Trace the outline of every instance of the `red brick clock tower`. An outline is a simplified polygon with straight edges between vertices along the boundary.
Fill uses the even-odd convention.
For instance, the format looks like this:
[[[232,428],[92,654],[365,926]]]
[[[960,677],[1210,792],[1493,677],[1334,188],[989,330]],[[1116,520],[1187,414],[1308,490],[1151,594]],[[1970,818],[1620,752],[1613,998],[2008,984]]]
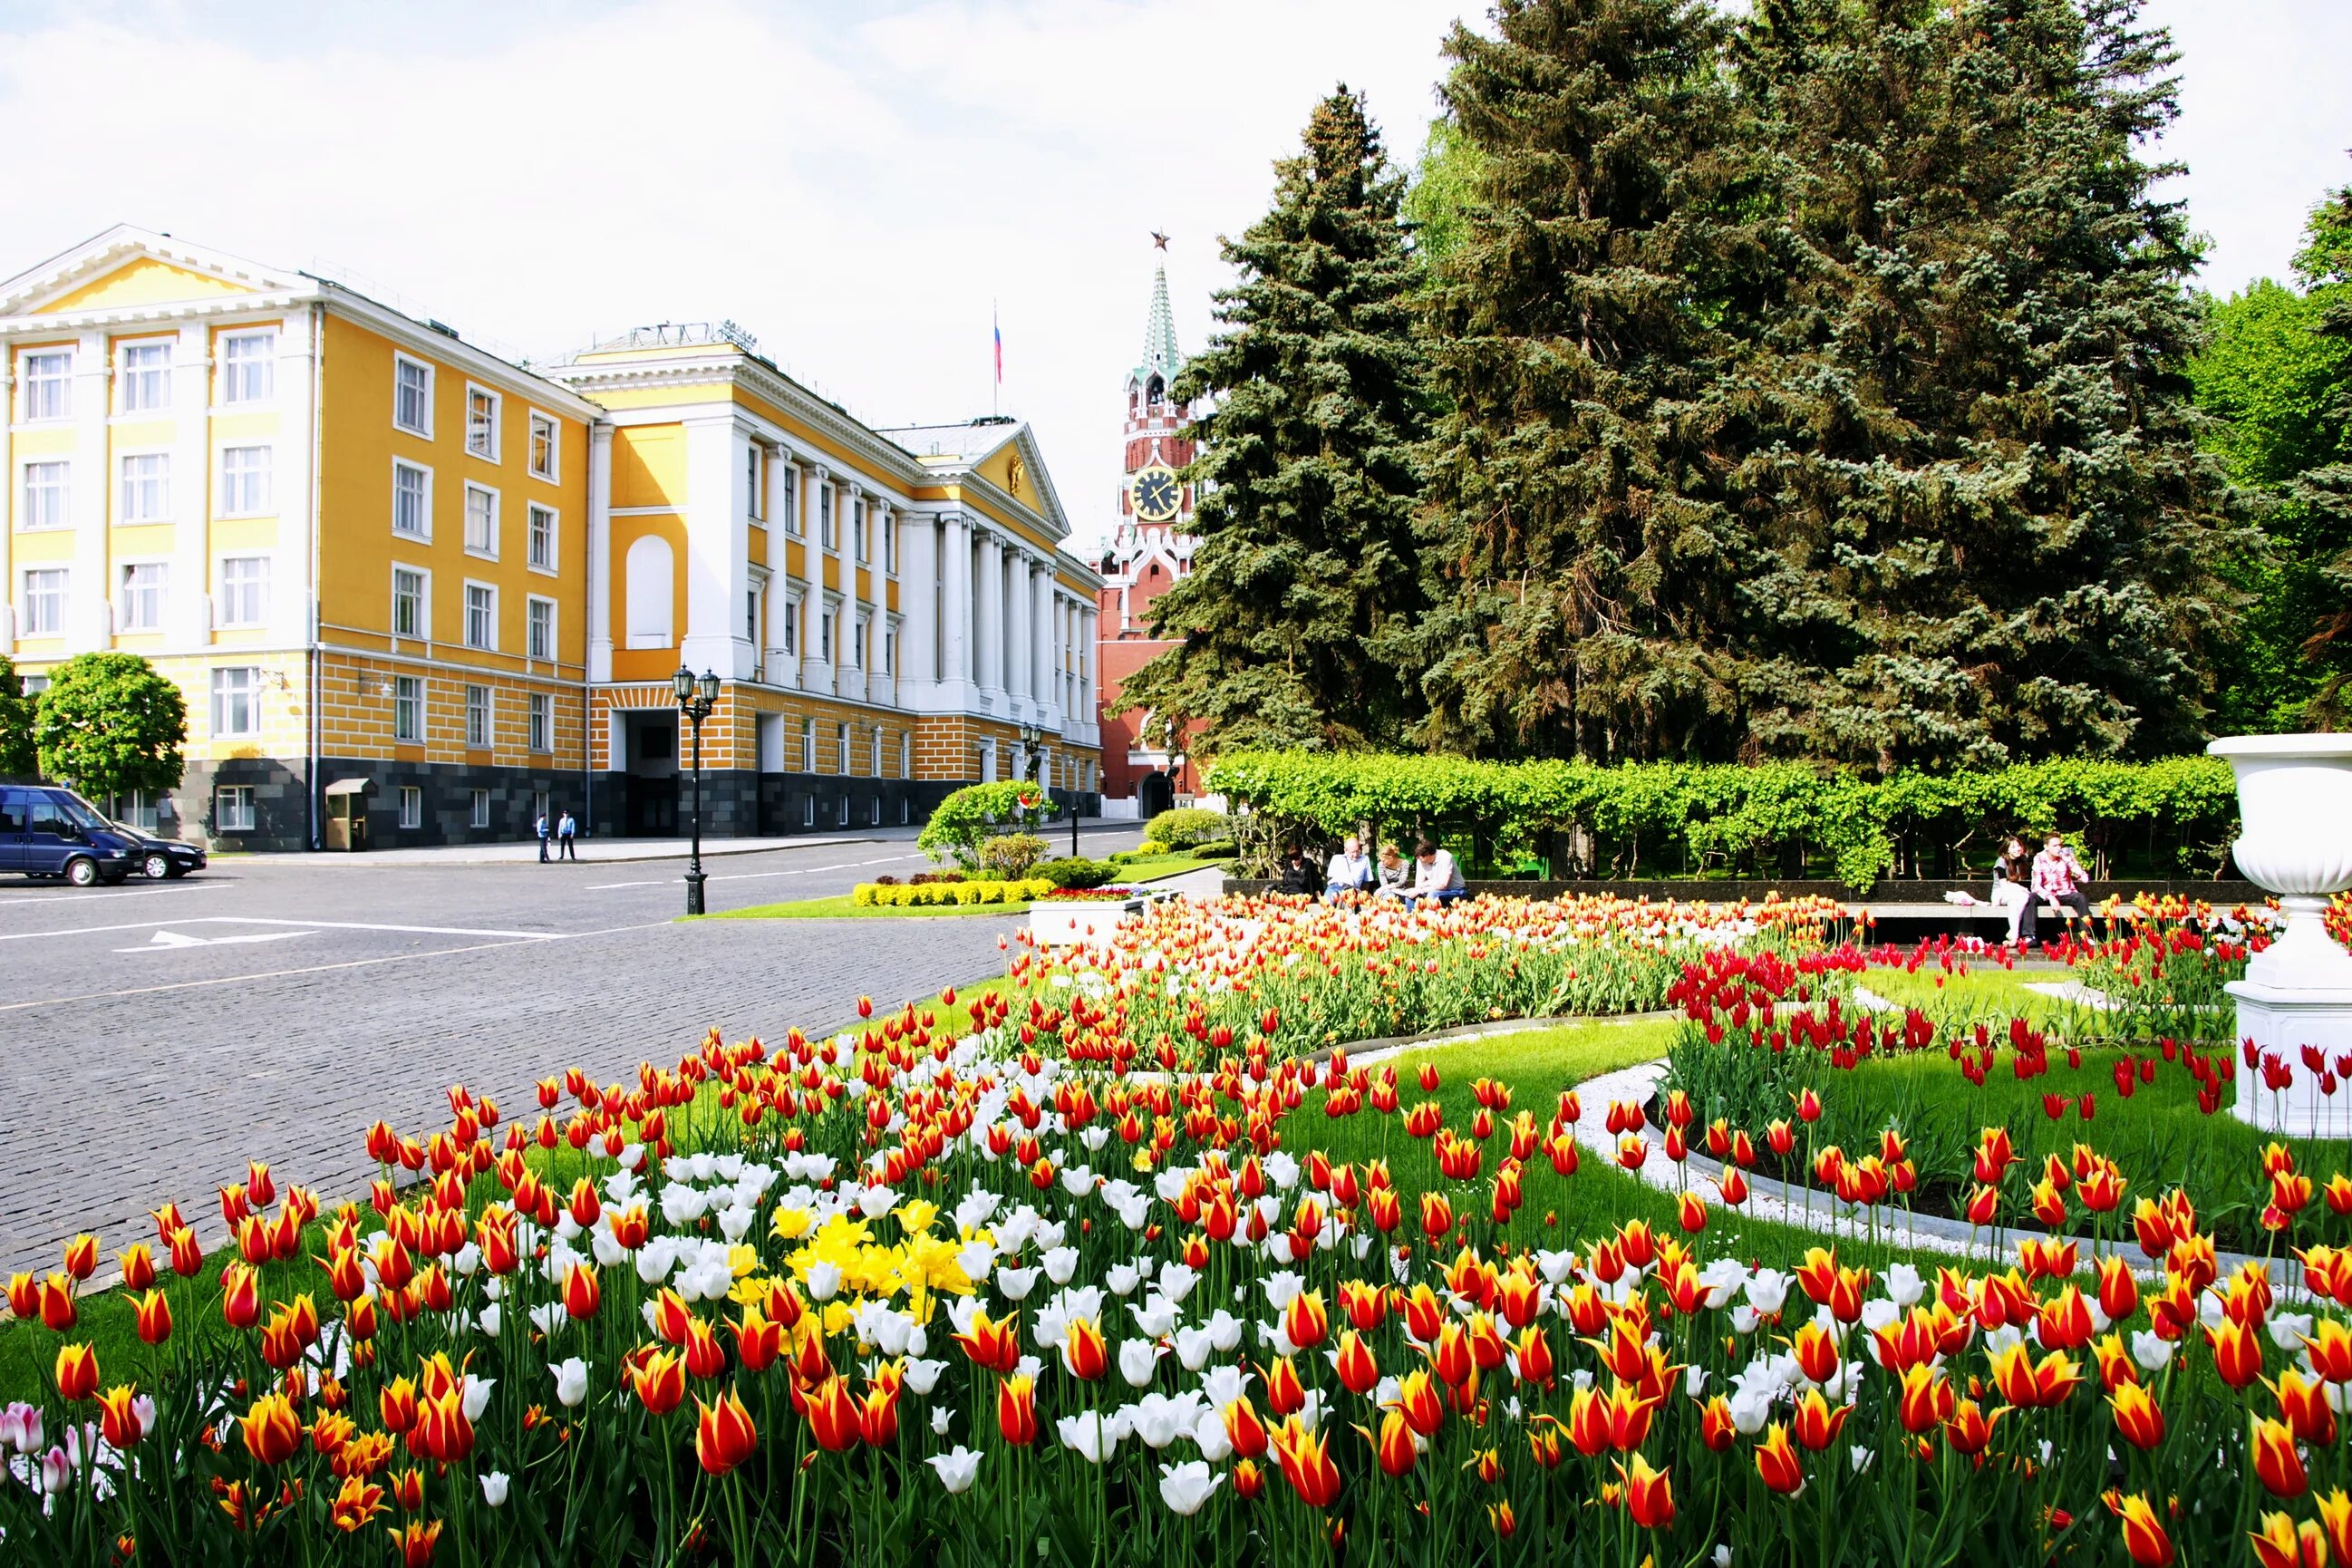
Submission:
[[[1172,643],[1154,635],[1150,605],[1190,569],[1196,541],[1189,531],[1194,508],[1193,486],[1179,477],[1194,455],[1194,444],[1182,434],[1191,421],[1190,406],[1172,400],[1169,391],[1181,367],[1163,265],[1156,270],[1143,355],[1127,378],[1123,470],[1116,526],[1099,567],[1105,584],[1098,593],[1098,711],[1107,811],[1116,815],[1128,801],[1143,818],[1197,794],[1197,776],[1189,760],[1141,743],[1144,713],[1116,713],[1125,679]],[[1154,233],[1155,247],[1164,251],[1167,237]]]

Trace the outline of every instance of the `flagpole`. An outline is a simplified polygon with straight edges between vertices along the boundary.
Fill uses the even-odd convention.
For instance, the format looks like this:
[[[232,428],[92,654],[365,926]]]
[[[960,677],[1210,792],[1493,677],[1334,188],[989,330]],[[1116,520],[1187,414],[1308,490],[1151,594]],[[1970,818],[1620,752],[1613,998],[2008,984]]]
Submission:
[[[1002,382],[1002,350],[1001,325],[996,300],[992,298],[992,323],[993,370],[992,386],[992,419],[998,417]]]

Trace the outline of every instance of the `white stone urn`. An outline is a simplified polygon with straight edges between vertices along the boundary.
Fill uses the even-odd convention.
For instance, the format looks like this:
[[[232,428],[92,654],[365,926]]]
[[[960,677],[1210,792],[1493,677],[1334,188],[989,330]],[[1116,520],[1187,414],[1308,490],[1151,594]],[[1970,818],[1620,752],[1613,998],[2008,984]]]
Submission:
[[[2230,762],[2236,776],[2242,831],[2232,848],[2236,863],[2247,878],[2278,896],[2287,921],[2279,939],[2250,961],[2246,977],[2226,986],[2236,1001],[2237,1040],[2251,1040],[2287,1079],[2280,1088],[2266,1084],[2264,1069],[2240,1062],[2235,1115],[2259,1128],[2297,1137],[2352,1137],[2352,1083],[2327,1096],[2302,1058],[2305,1046],[2318,1048],[2329,1060],[2352,1052],[2352,956],[2326,932],[2324,920],[2330,896],[2352,888],[2352,733],[2231,737],[2211,742],[2207,751]]]

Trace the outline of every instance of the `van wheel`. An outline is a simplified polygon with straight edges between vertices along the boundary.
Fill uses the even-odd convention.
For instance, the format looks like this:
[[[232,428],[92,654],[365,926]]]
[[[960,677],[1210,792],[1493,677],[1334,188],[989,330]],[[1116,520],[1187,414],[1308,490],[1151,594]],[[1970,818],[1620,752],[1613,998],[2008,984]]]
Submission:
[[[96,885],[100,879],[99,868],[95,862],[86,858],[76,858],[68,862],[65,869],[65,879],[71,885],[78,888],[89,888]]]

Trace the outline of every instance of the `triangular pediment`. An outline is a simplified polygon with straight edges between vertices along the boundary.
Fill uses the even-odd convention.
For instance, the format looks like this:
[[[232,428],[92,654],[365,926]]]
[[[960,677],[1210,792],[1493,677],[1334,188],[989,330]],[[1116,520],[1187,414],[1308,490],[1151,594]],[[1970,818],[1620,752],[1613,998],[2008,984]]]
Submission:
[[[16,317],[215,304],[241,296],[256,296],[304,289],[310,281],[298,273],[266,267],[145,230],[122,225],[0,284],[0,316]]]

